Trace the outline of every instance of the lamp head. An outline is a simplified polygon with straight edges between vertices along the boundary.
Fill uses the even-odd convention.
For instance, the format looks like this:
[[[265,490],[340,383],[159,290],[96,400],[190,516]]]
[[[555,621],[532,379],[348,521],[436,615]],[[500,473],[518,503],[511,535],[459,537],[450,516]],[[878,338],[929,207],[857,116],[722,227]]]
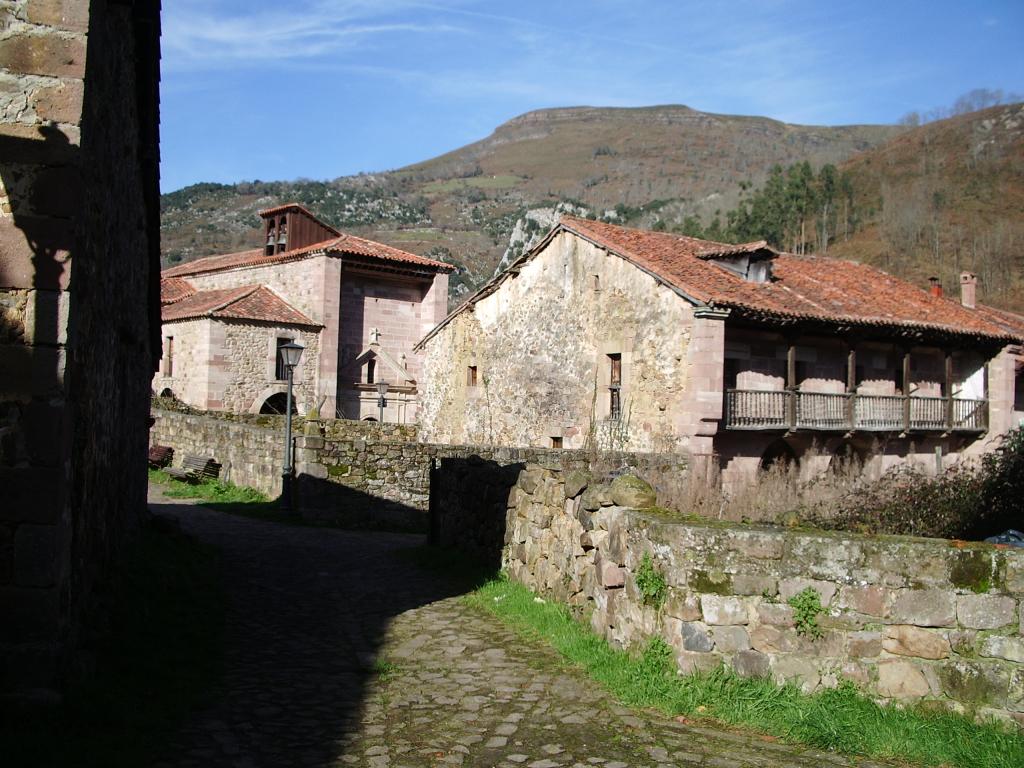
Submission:
[[[284,365],[290,369],[294,369],[298,365],[305,347],[293,341],[291,341],[280,346],[279,349]]]

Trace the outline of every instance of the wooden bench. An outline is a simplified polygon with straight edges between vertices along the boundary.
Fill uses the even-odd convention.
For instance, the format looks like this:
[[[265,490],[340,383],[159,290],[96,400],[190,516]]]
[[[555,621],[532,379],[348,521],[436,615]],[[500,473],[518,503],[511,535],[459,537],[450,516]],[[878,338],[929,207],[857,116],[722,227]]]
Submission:
[[[169,468],[165,471],[174,478],[190,482],[201,482],[207,480],[214,480],[218,478],[222,466],[211,457],[204,457],[192,455],[185,455],[181,468]]]
[[[172,447],[158,445],[154,445],[149,448],[148,457],[148,463],[151,468],[160,469],[169,466],[172,460],[174,451]]]

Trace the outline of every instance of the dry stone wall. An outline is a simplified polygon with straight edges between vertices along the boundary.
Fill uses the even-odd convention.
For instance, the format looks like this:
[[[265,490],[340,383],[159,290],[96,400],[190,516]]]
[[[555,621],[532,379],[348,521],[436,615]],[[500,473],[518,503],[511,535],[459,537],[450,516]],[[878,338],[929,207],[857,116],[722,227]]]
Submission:
[[[594,484],[586,473],[543,462],[505,467],[468,463],[454,490],[440,496],[441,542],[493,557],[496,551],[510,576],[542,594],[567,603],[600,634],[619,647],[636,647],[659,635],[673,647],[681,671],[704,670],[726,664],[744,676],[767,676],[780,683],[790,680],[808,692],[849,679],[880,700],[924,702],[979,716],[995,716],[1024,724],[1024,552],[985,545],[900,537],[865,537],[723,524],[679,522],[655,513],[628,509],[636,502],[615,485]],[[637,586],[637,572],[646,555],[666,584],[665,601],[652,605]],[[808,589],[814,591],[823,610],[802,615],[788,601]],[[796,630],[797,619],[809,616],[817,629]]]

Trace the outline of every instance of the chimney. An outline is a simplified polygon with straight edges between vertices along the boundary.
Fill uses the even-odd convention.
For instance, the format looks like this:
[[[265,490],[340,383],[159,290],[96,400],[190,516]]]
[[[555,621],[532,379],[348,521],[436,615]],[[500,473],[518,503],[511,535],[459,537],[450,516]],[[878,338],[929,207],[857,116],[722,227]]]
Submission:
[[[938,277],[929,277],[929,291],[932,296],[939,297],[943,297],[943,290],[940,281]]]
[[[961,304],[965,307],[975,309],[976,301],[977,276],[972,273],[967,272],[962,272],[960,276],[961,296]]]

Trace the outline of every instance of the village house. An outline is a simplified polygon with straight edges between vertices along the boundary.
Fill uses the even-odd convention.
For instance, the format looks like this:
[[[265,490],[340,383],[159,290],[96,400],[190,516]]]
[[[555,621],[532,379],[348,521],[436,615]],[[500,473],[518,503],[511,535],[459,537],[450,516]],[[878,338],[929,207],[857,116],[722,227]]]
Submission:
[[[432,442],[669,452],[688,449],[700,465],[720,467],[724,483],[740,482],[761,465],[813,455],[819,465],[837,455],[854,455],[880,469],[911,459],[931,468],[948,465],[965,451],[977,450],[1024,419],[1020,344],[1024,337],[1024,317],[975,305],[976,279],[963,275],[963,303],[942,296],[937,280],[928,291],[856,262],[778,253],[763,242],[729,245],[565,216],[539,244],[459,307],[418,344],[428,373],[420,406],[420,439]]]
[[[285,343],[297,342],[306,348],[294,375],[295,412],[306,414],[314,409],[325,418],[378,419],[378,384],[387,383],[385,421],[407,423],[416,421],[421,361],[413,345],[446,315],[449,265],[339,231],[318,219],[303,206],[293,203],[261,211],[264,244],[253,250],[204,258],[163,270],[161,284],[163,359],[152,390],[204,410],[223,410],[241,413],[284,413],[287,375],[277,350]]]

